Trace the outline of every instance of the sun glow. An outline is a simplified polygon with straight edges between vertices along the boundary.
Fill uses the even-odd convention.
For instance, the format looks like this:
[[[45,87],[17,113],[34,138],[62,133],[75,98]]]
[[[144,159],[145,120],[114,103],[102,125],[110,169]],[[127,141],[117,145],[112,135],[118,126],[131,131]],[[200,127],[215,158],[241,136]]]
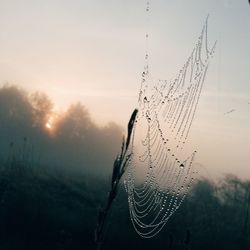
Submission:
[[[50,116],[45,124],[45,127],[47,131],[51,133],[54,132],[55,128],[55,116],[53,115],[54,116]]]
[[[47,122],[45,126],[47,129],[51,130],[52,128],[52,124],[49,122]]]

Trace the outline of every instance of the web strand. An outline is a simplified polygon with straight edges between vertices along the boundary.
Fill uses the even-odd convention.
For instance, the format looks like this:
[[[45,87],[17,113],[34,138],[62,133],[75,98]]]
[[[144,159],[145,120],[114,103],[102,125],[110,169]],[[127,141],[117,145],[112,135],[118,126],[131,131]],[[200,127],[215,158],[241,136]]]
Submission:
[[[131,157],[128,167],[128,173],[124,182],[127,193],[131,220],[136,231],[141,237],[148,238],[153,237],[159,233],[170,218],[181,205],[194,181],[196,173],[193,167],[196,151],[185,159],[181,159],[187,142],[197,109],[210,60],[213,56],[216,43],[209,50],[207,38],[207,23],[208,19],[206,19],[200,35],[196,44],[190,55],[174,79],[169,80],[159,79],[153,79],[150,75],[149,65],[148,42],[149,37],[147,29],[146,36],[146,44],[145,63],[140,86],[138,102],[139,110],[133,133],[133,140],[131,148]],[[150,10],[150,4],[148,0],[146,3],[146,13],[148,14]]]

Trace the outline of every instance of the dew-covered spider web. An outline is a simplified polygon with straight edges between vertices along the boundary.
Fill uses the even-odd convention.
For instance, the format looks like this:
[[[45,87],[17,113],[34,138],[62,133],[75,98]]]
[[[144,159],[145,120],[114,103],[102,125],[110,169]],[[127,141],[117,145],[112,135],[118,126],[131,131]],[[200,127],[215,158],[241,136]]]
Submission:
[[[133,136],[131,146],[131,156],[127,168],[127,175],[124,182],[127,193],[131,220],[136,231],[139,235],[145,238],[151,238],[158,234],[170,218],[181,205],[194,181],[196,172],[193,167],[193,163],[196,154],[196,150],[188,156],[184,157],[188,143],[188,139],[201,94],[210,59],[214,53],[216,42],[209,48],[208,44],[207,29],[207,19],[206,19],[199,37],[190,55],[180,70],[174,78],[169,80],[155,79],[151,74],[148,61],[149,56],[147,51],[145,57],[145,64],[139,92],[138,105],[138,113],[137,118],[133,132]],[[149,2],[147,2],[147,12],[149,9]]]

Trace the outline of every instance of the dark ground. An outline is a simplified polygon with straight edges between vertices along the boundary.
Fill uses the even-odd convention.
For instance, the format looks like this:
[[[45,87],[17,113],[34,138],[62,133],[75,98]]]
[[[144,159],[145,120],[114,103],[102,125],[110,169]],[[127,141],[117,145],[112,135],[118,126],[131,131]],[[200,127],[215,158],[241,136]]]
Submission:
[[[25,166],[21,164],[7,164],[1,163],[0,173],[0,250],[67,250],[94,249],[94,230],[99,209],[104,205],[108,190],[108,180],[76,173],[59,172],[48,168],[44,169]],[[111,250],[128,249],[186,249],[208,250],[215,249],[250,249],[250,224],[248,220],[249,184],[233,176],[228,175],[216,185],[205,179],[197,182],[187,199],[158,236],[152,239],[142,239],[135,232],[130,221],[126,196],[123,186],[119,191],[119,195],[113,206],[108,222],[103,249]]]

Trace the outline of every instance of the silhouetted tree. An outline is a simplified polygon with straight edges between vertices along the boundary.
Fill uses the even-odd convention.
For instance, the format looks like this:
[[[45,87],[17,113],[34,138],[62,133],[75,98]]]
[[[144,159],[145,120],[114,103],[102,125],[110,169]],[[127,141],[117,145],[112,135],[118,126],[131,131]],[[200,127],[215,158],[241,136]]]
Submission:
[[[44,128],[45,124],[47,123],[52,112],[53,107],[53,103],[52,102],[47,95],[41,92],[35,92],[30,95],[30,100],[33,110],[33,125],[42,128]]]

